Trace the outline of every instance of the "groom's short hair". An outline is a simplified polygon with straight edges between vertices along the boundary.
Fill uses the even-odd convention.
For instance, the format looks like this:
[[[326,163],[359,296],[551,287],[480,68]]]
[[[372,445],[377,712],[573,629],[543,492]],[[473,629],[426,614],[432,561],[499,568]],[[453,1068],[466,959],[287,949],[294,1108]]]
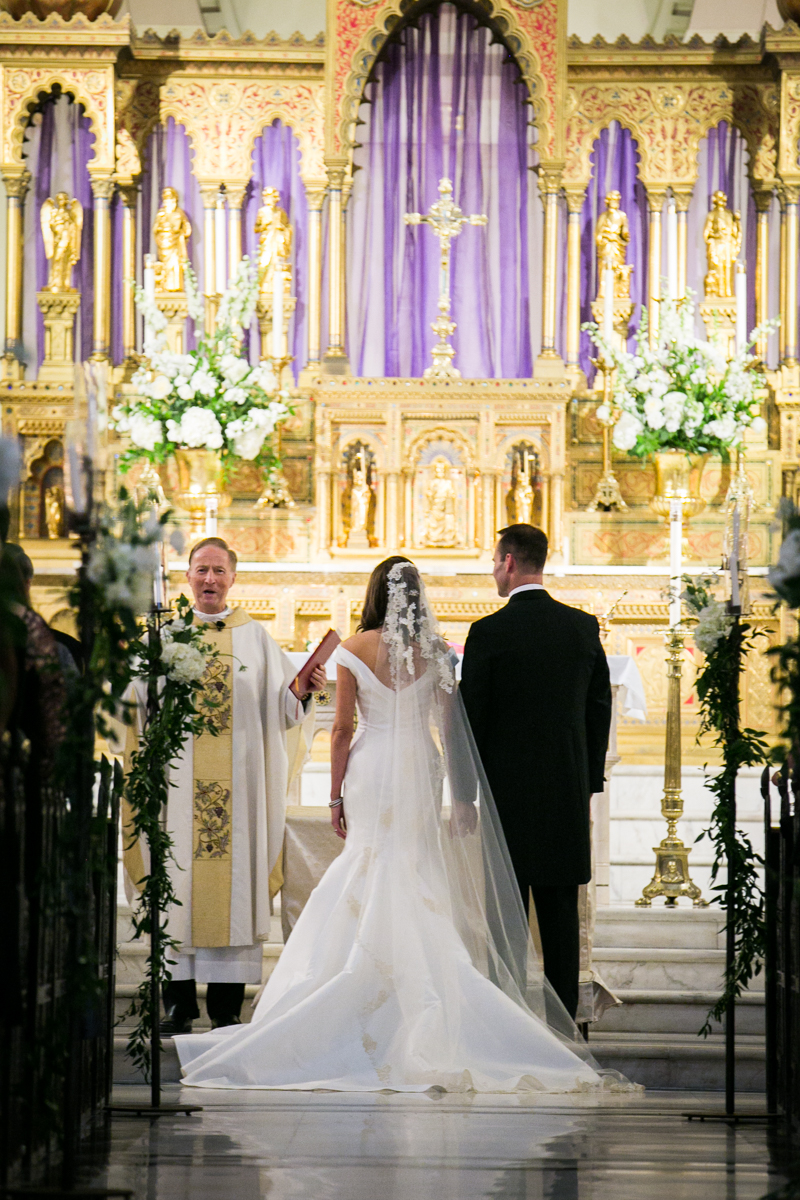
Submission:
[[[499,530],[498,550],[502,558],[511,553],[520,568],[531,574],[538,574],[543,571],[548,553],[548,539],[543,530],[529,524],[518,523]]]

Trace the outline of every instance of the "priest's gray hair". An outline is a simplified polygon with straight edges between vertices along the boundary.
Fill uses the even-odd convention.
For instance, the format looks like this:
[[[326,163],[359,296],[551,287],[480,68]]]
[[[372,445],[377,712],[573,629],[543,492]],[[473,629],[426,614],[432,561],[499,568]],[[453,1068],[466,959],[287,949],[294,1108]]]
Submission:
[[[228,553],[231,570],[235,572],[237,567],[238,559],[234,550],[230,548],[223,538],[212,536],[202,539],[193,546],[189,555],[189,565],[191,566],[192,559],[195,553],[208,546],[218,547]]]

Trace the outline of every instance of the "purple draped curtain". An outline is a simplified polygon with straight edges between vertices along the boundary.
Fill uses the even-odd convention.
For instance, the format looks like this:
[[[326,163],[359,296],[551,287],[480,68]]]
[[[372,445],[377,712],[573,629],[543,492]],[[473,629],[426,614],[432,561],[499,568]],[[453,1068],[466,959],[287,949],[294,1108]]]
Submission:
[[[279,191],[282,205],[294,230],[292,253],[293,288],[297,303],[289,327],[289,351],[294,357],[291,367],[295,380],[308,358],[307,296],[308,284],[308,210],[305,190],[300,173],[300,145],[291,128],[276,119],[255,141],[252,157],[252,173],[242,212],[243,251],[254,261],[258,258],[258,239],[254,228],[263,188],[274,187]],[[260,336],[257,321],[250,332],[249,351],[251,362],[257,362],[260,355]]]
[[[621,210],[627,214],[630,232],[627,260],[633,267],[631,278],[631,294],[634,306],[630,328],[633,335],[637,331],[641,317],[642,307],[647,302],[647,238],[648,216],[646,192],[638,176],[638,154],[636,144],[629,130],[613,120],[596,139],[591,155],[592,173],[581,216],[581,323],[595,320],[591,308],[598,289],[595,235],[597,220],[605,208],[605,198],[608,192],[618,190],[621,196]],[[595,351],[588,333],[580,332],[580,365],[591,384],[596,370],[589,361]],[[627,346],[633,351],[636,342],[631,337]]]
[[[204,213],[199,184],[191,169],[192,152],[190,140],[184,128],[169,117],[166,124],[157,126],[147,140],[143,163],[142,184],[138,208],[139,239],[141,254],[137,255],[138,271],[142,271],[142,260],[145,253],[157,253],[152,229],[161,201],[163,187],[175,187],[178,193],[180,206],[191,223],[192,234],[189,240],[189,257],[198,281],[200,294],[204,291],[203,238],[204,230]],[[187,349],[194,349],[196,345],[193,321],[187,320]]]
[[[740,256],[746,264],[748,303],[748,333],[755,324],[756,212],[747,171],[748,157],[745,140],[739,130],[723,120],[701,140],[698,152],[698,175],[687,215],[687,236],[688,246],[687,285],[694,293],[698,304],[704,298],[704,278],[707,271],[707,259],[703,233],[704,222],[711,207],[711,198],[715,190],[723,190],[728,198],[728,208],[741,213],[742,227],[742,248]],[[697,318],[697,333],[705,337],[705,327],[698,311]]]
[[[453,243],[451,284],[455,363],[465,377],[529,377],[538,347],[540,312],[541,207],[531,166],[535,163],[524,84],[502,45],[491,45],[491,32],[448,2],[403,31],[402,41],[387,44],[359,113],[365,122],[355,160],[357,169],[348,214],[348,350],[354,374],[419,377],[430,363],[434,338],[429,325],[437,317],[439,242],[428,226],[406,227],[404,212],[426,212],[438,198],[438,182],[445,175],[454,182],[454,198],[465,213],[487,213],[487,227],[465,227]]]
[[[72,276],[72,284],[81,294],[81,304],[76,317],[74,343],[76,361],[88,359],[92,352],[94,287],[93,268],[93,197],[87,164],[93,153],[94,136],[82,105],[76,104],[67,94],[47,99],[32,118],[25,135],[23,154],[32,178],[24,203],[23,220],[24,260],[28,268],[23,274],[23,307],[22,338],[27,378],[36,378],[44,356],[44,330],[43,319],[35,295],[46,286],[49,273],[40,221],[41,208],[46,199],[63,190],[79,200],[84,209],[81,254]]]
[[[131,285],[125,283],[123,253],[123,206],[121,197],[117,191],[112,200],[110,209],[112,254],[111,267],[111,357],[114,364],[120,364],[124,358],[123,339],[123,318],[122,313],[124,288]]]

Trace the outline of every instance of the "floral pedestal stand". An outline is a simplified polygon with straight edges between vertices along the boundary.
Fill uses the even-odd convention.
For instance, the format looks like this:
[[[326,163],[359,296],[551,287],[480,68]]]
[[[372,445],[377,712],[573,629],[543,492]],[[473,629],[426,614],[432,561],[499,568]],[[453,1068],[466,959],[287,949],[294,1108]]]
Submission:
[[[688,535],[688,521],[705,509],[706,503],[700,495],[702,475],[708,455],[688,455],[680,450],[665,450],[652,455],[656,477],[656,492],[650,504],[651,509],[665,520],[665,531],[668,535],[670,514],[670,501],[676,498],[681,501],[682,521],[682,558],[684,562],[697,560],[697,556],[690,549]],[[665,546],[665,552],[668,552],[668,537]]]
[[[222,487],[222,464],[219,452],[200,448],[184,448],[174,451],[180,486],[175,496],[177,503],[190,514],[190,537],[215,536],[217,532],[217,521],[219,510],[230,505],[232,498]]]

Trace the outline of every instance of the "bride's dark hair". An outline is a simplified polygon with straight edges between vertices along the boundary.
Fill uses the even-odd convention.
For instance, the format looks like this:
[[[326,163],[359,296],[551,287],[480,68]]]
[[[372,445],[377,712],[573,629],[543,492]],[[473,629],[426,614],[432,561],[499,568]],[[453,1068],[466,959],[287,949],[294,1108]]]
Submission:
[[[416,566],[404,556],[391,556],[379,564],[373,571],[367,586],[365,600],[357,632],[380,628],[385,623],[388,601],[388,578],[391,568],[397,564],[408,564],[411,570],[404,573],[410,586],[409,591],[413,591],[414,582],[419,580]]]

